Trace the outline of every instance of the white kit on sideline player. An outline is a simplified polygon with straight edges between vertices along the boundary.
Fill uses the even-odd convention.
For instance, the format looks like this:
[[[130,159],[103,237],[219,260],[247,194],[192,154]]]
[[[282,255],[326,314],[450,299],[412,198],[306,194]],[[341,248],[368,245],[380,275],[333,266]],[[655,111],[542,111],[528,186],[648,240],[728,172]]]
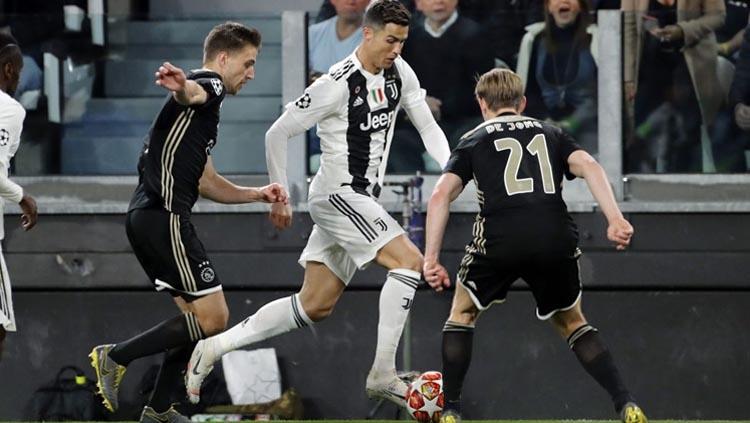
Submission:
[[[266,133],[267,162],[271,181],[286,185],[286,144],[290,138],[305,131],[317,123],[322,148],[321,165],[310,187],[308,203],[310,215],[315,225],[298,262],[306,269],[300,293],[268,303],[244,321],[225,332],[199,342],[188,365],[187,389],[190,400],[197,403],[201,383],[221,355],[236,349],[322,320],[329,315],[355,272],[374,261],[389,270],[380,295],[377,344],[374,362],[367,378],[366,389],[369,396],[388,399],[403,406],[407,385],[397,377],[395,365],[396,351],[421,275],[423,257],[398,224],[376,200],[380,193],[393,131],[394,120],[399,108],[403,107],[421,135],[427,151],[442,166],[446,164],[450,153],[447,139],[433,118],[415,73],[399,55],[408,34],[409,11],[397,0],[375,0],[366,10],[363,28],[363,41],[353,53],[312,84],[299,99],[287,105],[285,112]],[[270,217],[276,227],[282,229],[290,226],[292,213],[290,206],[273,205]]]
[[[37,222],[37,207],[33,198],[25,194],[22,188],[8,178],[10,161],[15,154],[19,146],[25,112],[20,103],[13,99],[13,95],[18,85],[23,62],[20,48],[16,40],[8,34],[0,33],[0,196],[3,200],[19,204],[22,210],[21,224],[24,230],[30,230]],[[11,292],[11,286],[6,264],[0,248],[0,359],[2,355],[6,331],[16,332],[16,327]],[[0,201],[0,241],[4,236],[3,213],[3,201]]]

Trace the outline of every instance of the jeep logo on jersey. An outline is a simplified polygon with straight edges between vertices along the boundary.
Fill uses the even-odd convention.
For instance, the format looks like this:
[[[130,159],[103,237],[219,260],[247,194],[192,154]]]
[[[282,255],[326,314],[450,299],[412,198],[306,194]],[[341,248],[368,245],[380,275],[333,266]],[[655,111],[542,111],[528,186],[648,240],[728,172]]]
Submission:
[[[213,78],[212,80],[211,78],[211,83],[216,95],[218,96],[221,95],[221,94],[223,90],[223,86],[220,80],[215,78]]]
[[[368,113],[366,123],[361,123],[359,127],[361,131],[376,131],[386,129],[390,123],[393,117],[394,111],[389,112],[373,113]]]

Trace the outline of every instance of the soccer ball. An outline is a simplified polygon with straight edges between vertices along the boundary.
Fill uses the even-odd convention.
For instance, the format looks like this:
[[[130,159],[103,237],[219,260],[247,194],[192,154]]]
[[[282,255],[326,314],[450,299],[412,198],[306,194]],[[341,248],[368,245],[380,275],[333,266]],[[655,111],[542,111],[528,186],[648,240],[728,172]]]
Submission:
[[[419,422],[432,422],[437,423],[440,419],[444,404],[443,382],[441,373],[437,371],[427,371],[414,380],[408,387],[406,399],[407,409],[412,417]]]

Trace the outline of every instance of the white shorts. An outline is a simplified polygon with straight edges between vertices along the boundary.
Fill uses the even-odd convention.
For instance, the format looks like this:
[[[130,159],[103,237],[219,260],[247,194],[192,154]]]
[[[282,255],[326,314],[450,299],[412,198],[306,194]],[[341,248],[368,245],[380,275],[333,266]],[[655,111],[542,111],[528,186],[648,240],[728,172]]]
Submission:
[[[7,267],[0,248],[0,320],[0,326],[4,327],[7,332],[16,331],[15,319],[12,300],[10,280],[7,270]]]
[[[405,233],[400,224],[387,213],[385,209],[372,198],[343,188],[339,192],[324,196],[315,197],[308,202],[309,212],[314,224],[309,240],[299,259],[299,264],[305,267],[307,261],[322,262],[347,285],[357,269],[364,269],[376,256],[379,250],[394,238]]]

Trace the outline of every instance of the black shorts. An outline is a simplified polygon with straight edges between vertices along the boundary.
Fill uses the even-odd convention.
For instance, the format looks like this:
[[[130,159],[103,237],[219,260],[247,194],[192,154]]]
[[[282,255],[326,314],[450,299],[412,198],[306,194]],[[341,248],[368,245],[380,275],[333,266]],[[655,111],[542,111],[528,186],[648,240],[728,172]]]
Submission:
[[[147,208],[128,211],[126,222],[126,232],[134,253],[157,290],[167,290],[174,296],[180,296],[189,301],[201,296],[216,292],[222,289],[219,279],[188,217],[172,213],[163,209]]]
[[[457,279],[468,291],[474,303],[480,310],[484,310],[496,302],[504,302],[510,287],[517,279],[522,278],[530,287],[537,303],[536,313],[539,319],[546,320],[556,312],[572,308],[578,302],[581,292],[578,260],[582,252],[576,247],[569,251],[537,252],[511,252],[505,249],[502,254],[487,254],[477,249],[475,245],[470,244],[459,268]]]

